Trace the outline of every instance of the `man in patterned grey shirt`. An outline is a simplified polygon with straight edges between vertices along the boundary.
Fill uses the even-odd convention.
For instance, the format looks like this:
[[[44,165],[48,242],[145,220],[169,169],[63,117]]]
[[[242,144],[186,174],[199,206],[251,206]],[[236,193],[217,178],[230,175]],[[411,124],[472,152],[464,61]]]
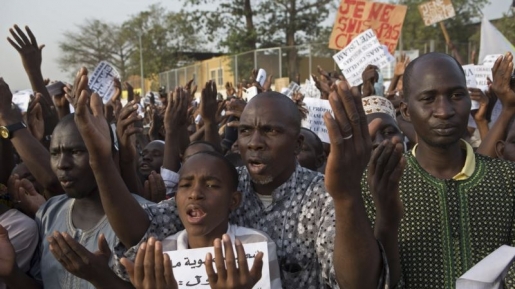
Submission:
[[[326,176],[300,167],[296,159],[303,140],[300,134],[300,116],[297,108],[291,100],[281,94],[269,92],[258,95],[245,107],[240,119],[238,144],[246,166],[239,169],[239,188],[244,196],[242,206],[231,215],[230,223],[263,230],[276,242],[283,286],[287,288],[375,288],[381,275],[385,276],[386,266],[381,261],[382,256],[374,237],[374,233],[363,209],[360,180],[371,154],[371,142],[360,96],[353,96],[346,84],[342,82],[334,90],[330,98],[335,118],[328,113],[324,116],[331,140],[331,153],[328,158]],[[144,210],[130,198],[122,180],[109,171],[114,168],[99,154],[95,159],[95,174],[106,180],[99,186],[106,214],[121,242],[115,250],[117,257],[134,258],[140,243],[153,236],[161,240],[183,229],[176,212],[176,205],[173,198],[154,205],[143,206]],[[186,114],[188,94],[182,90],[176,90],[172,100],[170,96],[165,116],[165,125],[168,143],[165,152],[170,149],[172,135],[181,129],[177,117]],[[99,146],[99,138],[88,144],[88,149]],[[212,121],[203,115],[206,127]],[[99,122],[89,127],[95,129],[103,125]],[[124,274],[120,266],[119,274]],[[100,131],[96,134],[106,134]]]

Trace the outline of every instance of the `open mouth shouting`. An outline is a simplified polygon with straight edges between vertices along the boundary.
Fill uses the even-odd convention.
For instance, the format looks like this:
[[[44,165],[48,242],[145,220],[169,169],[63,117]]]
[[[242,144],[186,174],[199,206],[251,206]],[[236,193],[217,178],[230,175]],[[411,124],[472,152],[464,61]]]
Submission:
[[[192,224],[198,224],[202,222],[206,216],[207,215],[201,207],[197,205],[189,205],[187,208],[186,213],[187,217],[187,221]]]

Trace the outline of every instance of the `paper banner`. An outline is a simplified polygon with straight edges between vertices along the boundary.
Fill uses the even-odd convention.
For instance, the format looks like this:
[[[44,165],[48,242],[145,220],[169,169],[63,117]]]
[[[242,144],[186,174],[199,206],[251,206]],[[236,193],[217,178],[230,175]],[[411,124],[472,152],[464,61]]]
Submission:
[[[362,73],[368,65],[375,65],[380,68],[389,64],[388,58],[385,54],[382,46],[379,42],[373,30],[369,29],[359,35],[346,47],[338,53],[333,56],[333,58],[343,73],[346,79],[351,86],[359,86],[362,82]]]
[[[91,90],[99,94],[102,99],[104,104],[108,102],[114,93],[115,92],[114,81],[115,78],[120,78],[118,71],[109,63],[105,61],[101,61],[95,69],[89,78],[88,86]]]
[[[210,288],[205,267],[204,261],[207,253],[211,253],[214,257],[214,247],[206,247],[202,248],[185,250],[171,251],[163,252],[169,255],[172,262],[173,273],[178,285],[178,288],[182,289],[189,288]],[[252,288],[271,288],[268,252],[267,242],[259,242],[257,243],[243,244],[246,254],[249,269],[251,268],[258,250],[264,253],[263,259],[262,276],[258,283]],[[213,266],[216,272],[216,268],[213,261]]]
[[[302,126],[311,130],[318,135],[322,142],[330,143],[328,132],[324,121],[323,116],[327,110],[332,114],[332,109],[328,100],[319,99],[313,98],[305,98],[303,102],[305,103],[309,113],[306,119],[302,121]]]

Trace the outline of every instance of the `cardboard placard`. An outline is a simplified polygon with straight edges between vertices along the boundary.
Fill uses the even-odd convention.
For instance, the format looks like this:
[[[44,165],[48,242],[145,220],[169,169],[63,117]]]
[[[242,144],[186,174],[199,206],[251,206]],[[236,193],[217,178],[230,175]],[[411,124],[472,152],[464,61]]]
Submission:
[[[313,98],[305,98],[303,102],[305,103],[309,113],[306,119],[302,121],[302,127],[308,128],[318,135],[322,142],[330,143],[328,132],[323,118],[323,116],[327,110],[332,114],[332,109],[328,100],[319,99]]]
[[[210,288],[205,267],[204,261],[207,253],[211,253],[214,257],[214,247],[204,247],[206,248],[191,249],[187,250],[169,251],[163,252],[169,255],[172,263],[173,273],[178,285],[178,288]],[[243,244],[246,254],[249,269],[251,268],[258,250],[264,253],[263,259],[262,276],[253,288],[259,288],[263,289],[271,287],[269,266],[268,249],[266,242],[259,242],[257,243]],[[213,261],[213,266],[216,272],[216,267]]]
[[[368,65],[375,65],[380,68],[389,64],[388,59],[382,47],[372,29],[369,29],[360,34],[345,48],[333,56],[333,58],[343,73],[346,79],[351,86],[359,86],[362,82],[362,73]]]
[[[91,90],[99,94],[102,99],[104,104],[108,102],[114,93],[115,92],[114,81],[115,78],[120,78],[120,75],[114,66],[109,63],[105,61],[101,61],[95,69],[89,78],[88,85]]]
[[[342,0],[339,7],[329,42],[329,48],[333,49],[340,50],[347,46],[357,35],[368,29],[374,30],[381,44],[385,44],[392,55],[397,47],[398,41],[400,37],[403,24],[407,10],[407,6],[376,2],[371,2],[360,0]]]
[[[282,77],[284,78],[279,78],[275,79],[275,91],[280,92],[283,90],[281,89],[288,87],[290,81],[288,77]]]
[[[425,25],[428,26],[442,21],[451,18],[455,16],[455,11],[453,6],[451,0],[434,0],[427,2],[423,3],[418,6],[418,9],[421,15]]]

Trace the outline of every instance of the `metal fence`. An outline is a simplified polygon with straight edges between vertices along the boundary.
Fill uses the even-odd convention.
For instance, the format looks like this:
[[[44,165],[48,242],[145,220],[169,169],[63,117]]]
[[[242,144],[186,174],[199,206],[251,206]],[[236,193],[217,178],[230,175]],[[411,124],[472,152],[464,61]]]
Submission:
[[[264,48],[233,55],[229,55],[211,60],[206,60],[190,65],[159,73],[159,84],[171,88],[184,84],[193,77],[196,83],[201,83],[210,80],[215,80],[220,88],[228,81],[233,82],[235,86],[244,80],[248,80],[253,69],[264,68],[268,75],[273,74],[274,78],[288,77],[293,80],[299,75],[302,82],[312,74],[317,74],[317,67],[319,66],[328,71],[339,70],[331,56],[337,52],[328,48],[326,43],[288,47]],[[428,40],[424,42],[409,43],[409,45],[404,45],[403,50],[416,51],[421,55],[433,51],[450,54],[451,52],[443,40]],[[468,63],[471,53],[478,45],[472,41],[464,43],[454,43],[464,62]],[[386,80],[392,78],[393,65],[383,69],[383,75]]]

